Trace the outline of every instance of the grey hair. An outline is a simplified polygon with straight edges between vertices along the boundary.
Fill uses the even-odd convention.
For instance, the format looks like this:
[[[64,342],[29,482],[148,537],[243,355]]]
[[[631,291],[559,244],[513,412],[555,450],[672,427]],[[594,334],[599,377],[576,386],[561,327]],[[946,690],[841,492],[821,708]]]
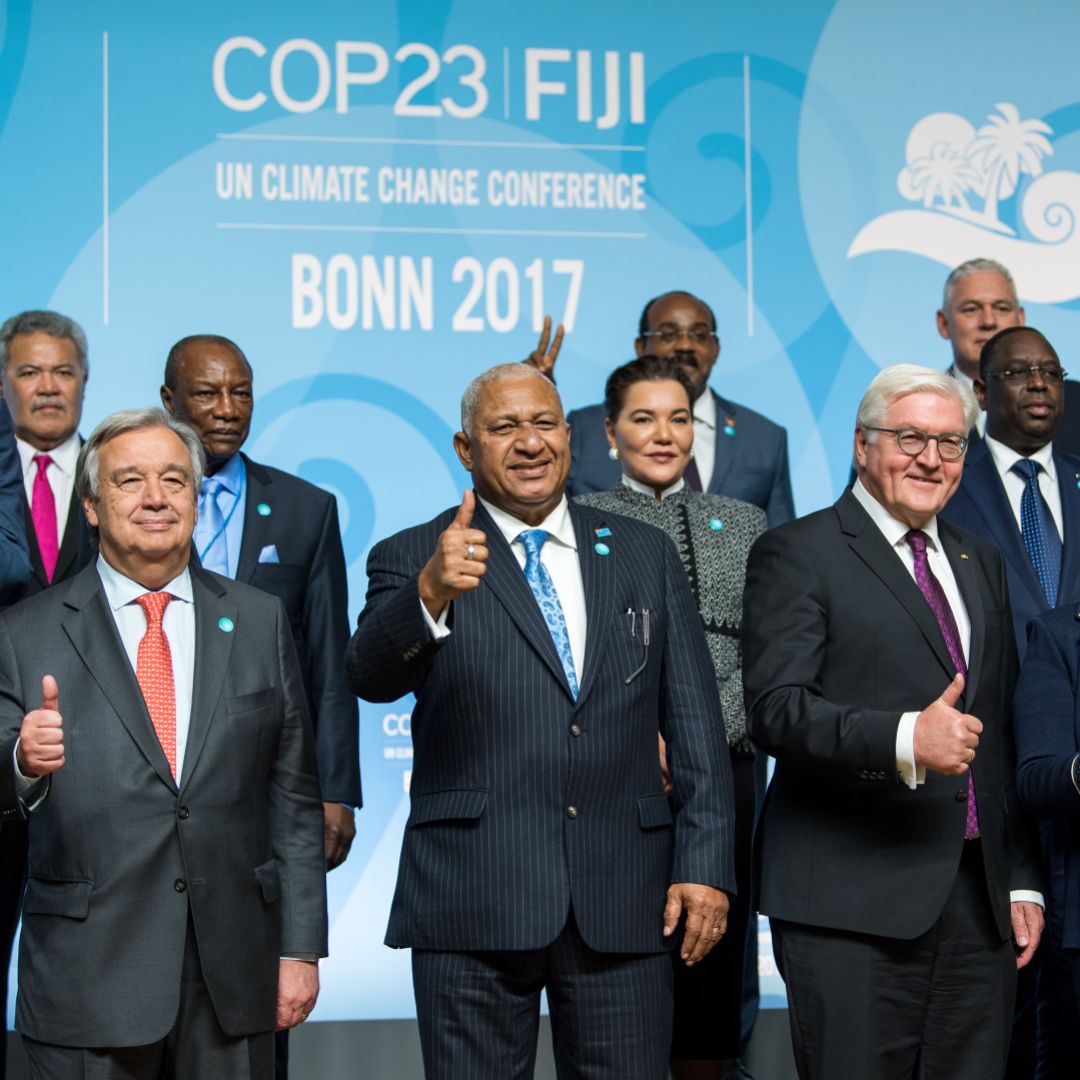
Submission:
[[[1006,282],[1009,288],[1014,305],[1019,304],[1015,282],[1010,272],[1002,263],[989,258],[979,257],[965,261],[954,268],[948,276],[945,282],[943,292],[942,310],[947,311],[951,301],[953,291],[960,280],[974,273],[992,273],[1000,275]]]
[[[76,493],[80,501],[87,500],[97,502],[100,496],[100,450],[107,443],[128,432],[157,428],[165,428],[171,431],[184,443],[190,458],[194,495],[198,497],[205,471],[205,456],[199,437],[190,426],[169,416],[161,408],[141,408],[115,412],[100,422],[80,450],[76,467]]]
[[[470,437],[478,401],[484,386],[495,382],[531,378],[539,379],[557,393],[553,381],[528,363],[518,362],[501,364],[490,368],[474,378],[467,386],[461,398],[461,430]]]
[[[77,357],[84,371],[88,373],[88,351],[86,335],[81,326],[71,318],[56,312],[47,310],[29,310],[10,317],[0,327],[0,368],[6,366],[11,340],[18,335],[26,335],[40,332],[54,338],[71,340],[75,346]]]
[[[913,393],[928,392],[956,401],[962,407],[965,434],[973,427],[979,412],[978,402],[970,389],[945,371],[909,364],[895,364],[882,369],[869,384],[859,405],[856,420],[857,428],[885,427],[888,411],[895,400]]]

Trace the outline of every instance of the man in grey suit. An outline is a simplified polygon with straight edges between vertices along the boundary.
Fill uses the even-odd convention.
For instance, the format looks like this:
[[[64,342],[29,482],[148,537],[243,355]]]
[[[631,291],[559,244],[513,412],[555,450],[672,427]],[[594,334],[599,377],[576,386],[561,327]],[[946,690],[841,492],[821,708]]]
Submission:
[[[326,954],[326,912],[322,855],[322,811],[305,696],[286,617],[280,601],[188,564],[203,454],[195,433],[157,410],[131,410],[103,420],[80,452],[75,482],[88,522],[98,535],[100,556],[76,577],[23,602],[0,617],[0,817],[32,817],[16,1018],[32,1077],[143,1080],[264,1080],[273,1075],[273,1029],[302,1022],[314,1004],[318,987],[317,958]]]
[[[554,385],[531,367],[511,363],[483,373],[466,388],[455,449],[474,482],[459,506],[376,545],[369,559],[368,599],[347,654],[347,679],[360,696],[385,703],[414,692],[412,802],[386,944],[413,949],[414,983],[427,1078],[531,1078],[541,991],[547,989],[559,1077],[665,1078],[671,1017],[669,946],[685,911],[682,958],[695,964],[723,935],[731,891],[731,784],[718,693],[701,625],[675,546],[663,533],[640,522],[568,504],[564,492],[569,463],[569,432]],[[658,732],[666,738],[674,798],[667,802],[657,757]]]

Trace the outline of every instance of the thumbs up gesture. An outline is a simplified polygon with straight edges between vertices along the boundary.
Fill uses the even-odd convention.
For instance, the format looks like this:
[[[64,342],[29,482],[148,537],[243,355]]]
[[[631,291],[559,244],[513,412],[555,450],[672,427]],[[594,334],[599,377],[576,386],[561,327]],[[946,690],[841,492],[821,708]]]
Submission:
[[[916,762],[932,770],[948,775],[961,775],[966,773],[975,756],[983,726],[975,716],[959,712],[956,706],[963,692],[964,678],[958,673],[937,700],[920,713],[915,722],[914,747]]]
[[[41,707],[25,715],[22,723],[16,756],[19,769],[26,777],[41,777],[59,770],[65,764],[62,719],[59,711],[58,688],[55,678],[46,674],[42,680],[42,696]]]
[[[485,533],[471,527],[475,506],[475,496],[471,490],[466,490],[460,506],[452,522],[439,538],[435,551],[419,575],[419,592],[421,600],[432,618],[437,619],[445,607],[464,592],[477,588],[486,569],[488,554]]]

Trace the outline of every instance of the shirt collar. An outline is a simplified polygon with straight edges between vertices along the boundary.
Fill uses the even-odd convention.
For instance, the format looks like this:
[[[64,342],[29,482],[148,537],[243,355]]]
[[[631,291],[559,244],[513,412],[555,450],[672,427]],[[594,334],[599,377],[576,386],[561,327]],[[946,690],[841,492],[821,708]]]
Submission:
[[[47,453],[52,460],[54,467],[58,468],[64,475],[70,478],[74,477],[79,451],[81,446],[79,437],[77,432],[56,447],[48,451],[39,451],[22,439],[16,436],[16,441],[24,476],[29,472],[32,466],[34,456],[40,453]]]
[[[96,565],[110,608],[114,611],[135,602],[137,598],[149,591],[146,587],[126,576],[107,562],[103,554],[99,553]],[[193,604],[193,595],[189,568],[186,565],[180,574],[158,591],[168,592],[176,599]]]
[[[862,484],[861,479],[856,479],[852,487],[852,494],[868,514],[891,546],[898,547],[902,545],[907,546],[906,537],[911,527],[893,516]],[[929,547],[940,550],[936,516],[920,527],[929,539]]]
[[[1052,442],[1046,444],[1030,455],[1023,455],[999,441],[987,435],[984,440],[991,454],[1000,476],[1003,477],[1010,472],[1017,461],[1027,458],[1038,463],[1050,479],[1056,482],[1056,471],[1053,459],[1053,446]]]
[[[553,511],[537,526],[528,525],[484,499],[478,497],[480,502],[489,513],[508,544],[512,544],[521,532],[533,528],[541,528],[548,532],[550,537],[571,550],[577,550],[577,542],[569,512],[568,501],[564,495]]]
[[[232,456],[214,475],[224,489],[235,496],[239,494],[243,486],[245,475],[244,461],[238,452]]]
[[[622,484],[632,490],[655,500],[656,494],[655,489],[638,481],[623,473],[622,478]],[[669,496],[681,491],[686,485],[681,475],[675,483],[660,493],[661,502]]]
[[[692,411],[694,423],[702,424],[711,429],[716,429],[716,400],[710,389],[706,387],[693,404]]]

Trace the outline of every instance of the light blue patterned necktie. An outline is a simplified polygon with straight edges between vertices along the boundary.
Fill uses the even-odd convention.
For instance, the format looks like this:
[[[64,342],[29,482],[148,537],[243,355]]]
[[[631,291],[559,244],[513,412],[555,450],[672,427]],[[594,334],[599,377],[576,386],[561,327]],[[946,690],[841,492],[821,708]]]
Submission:
[[[550,533],[541,529],[525,530],[516,538],[522,542],[526,557],[524,574],[543,615],[563,667],[573,698],[578,698],[578,682],[565,618],[558,594],[548,570],[539,557],[541,550]]]
[[[225,487],[217,477],[209,476],[204,478],[199,499],[199,518],[197,530],[197,547],[202,565],[206,569],[228,577],[228,556],[225,532],[225,522],[216,497]]]
[[[1062,544],[1052,514],[1039,486],[1038,476],[1041,469],[1040,464],[1028,458],[1023,458],[1012,465],[1012,470],[1025,480],[1025,487],[1021,501],[1021,528],[1024,545],[1051,609],[1057,606],[1057,601],[1062,553]]]

